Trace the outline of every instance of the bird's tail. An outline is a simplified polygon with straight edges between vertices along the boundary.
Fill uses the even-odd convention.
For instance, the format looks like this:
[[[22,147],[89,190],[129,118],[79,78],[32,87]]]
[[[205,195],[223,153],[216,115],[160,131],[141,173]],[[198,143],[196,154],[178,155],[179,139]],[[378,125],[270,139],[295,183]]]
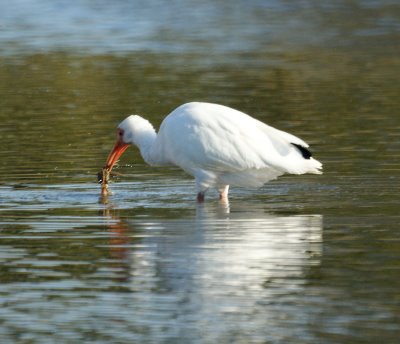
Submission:
[[[318,174],[322,174],[322,163],[315,159],[311,157],[308,161],[309,169],[306,173]]]

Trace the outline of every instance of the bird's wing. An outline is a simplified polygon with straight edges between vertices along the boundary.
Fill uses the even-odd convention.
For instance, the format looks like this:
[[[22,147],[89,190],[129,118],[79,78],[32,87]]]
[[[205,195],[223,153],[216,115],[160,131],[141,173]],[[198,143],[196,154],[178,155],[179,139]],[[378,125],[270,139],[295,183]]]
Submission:
[[[226,165],[237,170],[243,170],[273,168],[283,172],[287,172],[288,159],[292,157],[291,154],[295,152],[295,157],[297,158],[298,153],[291,144],[292,142],[307,147],[306,143],[298,138],[285,132],[276,129],[248,116],[241,118],[236,118],[233,116],[227,120],[223,118],[219,119],[218,128],[224,128],[216,133],[215,130],[204,131],[208,134],[210,141],[210,148],[208,151],[209,156],[213,158],[212,164],[221,160],[225,166]]]
[[[160,130],[166,156],[177,165],[188,171],[200,169],[221,173],[231,173],[249,170],[273,169],[282,173],[303,173],[308,172],[309,167],[307,167],[301,152],[293,143],[302,147],[308,146],[304,141],[292,135],[269,126],[241,112],[226,107],[202,104],[201,106],[181,110],[173,116],[169,115]]]

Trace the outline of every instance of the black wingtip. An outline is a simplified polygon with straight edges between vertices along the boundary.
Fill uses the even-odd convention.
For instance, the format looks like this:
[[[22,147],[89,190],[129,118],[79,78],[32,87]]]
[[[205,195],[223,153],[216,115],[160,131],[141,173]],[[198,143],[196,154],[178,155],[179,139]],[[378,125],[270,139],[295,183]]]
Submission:
[[[303,158],[308,159],[310,159],[312,157],[312,153],[306,148],[305,147],[298,144],[292,143],[290,143],[294,146],[299,150],[303,157]]]

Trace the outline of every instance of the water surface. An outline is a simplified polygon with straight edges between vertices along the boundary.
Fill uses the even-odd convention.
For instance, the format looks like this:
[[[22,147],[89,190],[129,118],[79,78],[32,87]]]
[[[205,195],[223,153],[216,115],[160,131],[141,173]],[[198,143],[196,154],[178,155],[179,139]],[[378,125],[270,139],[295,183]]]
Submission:
[[[49,1],[35,2],[26,0],[0,4],[0,132],[2,143],[0,154],[0,342],[5,343],[69,343],[73,342],[120,343],[377,343],[397,343],[400,334],[399,201],[400,99],[398,95],[400,65],[398,7],[393,1],[316,2],[256,1],[244,2],[151,1],[145,4],[120,2],[106,3]],[[204,204],[196,204],[194,182],[177,168],[149,168],[134,149],[128,149],[116,170],[120,175],[111,183],[112,196],[101,199],[96,176],[114,142],[116,124],[128,114],[136,112],[150,119],[157,128],[165,115],[177,106],[191,100],[217,102],[240,109],[280,129],[291,132],[309,142],[316,158],[324,163],[324,175],[285,176],[258,189],[232,188],[229,205],[218,202],[216,192],[210,192]]]

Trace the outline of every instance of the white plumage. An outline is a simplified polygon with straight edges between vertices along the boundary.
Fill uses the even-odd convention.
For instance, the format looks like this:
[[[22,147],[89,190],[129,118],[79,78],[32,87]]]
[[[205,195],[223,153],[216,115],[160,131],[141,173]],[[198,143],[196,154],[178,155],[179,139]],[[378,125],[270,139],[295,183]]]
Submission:
[[[244,186],[259,186],[285,173],[298,174],[311,173],[320,174],[323,165],[312,157],[307,149],[308,145],[302,140],[295,136],[267,125],[255,119],[244,113],[225,106],[207,103],[191,102],[180,106],[168,115],[161,124],[158,134],[147,120],[137,115],[131,115],[119,124],[119,137],[117,143],[107,159],[106,168],[110,170],[129,143],[139,147],[141,154],[146,162],[151,165],[177,165],[195,178],[197,187],[199,201],[204,200],[204,194],[209,187],[218,187],[221,198],[227,198],[229,185]]]

